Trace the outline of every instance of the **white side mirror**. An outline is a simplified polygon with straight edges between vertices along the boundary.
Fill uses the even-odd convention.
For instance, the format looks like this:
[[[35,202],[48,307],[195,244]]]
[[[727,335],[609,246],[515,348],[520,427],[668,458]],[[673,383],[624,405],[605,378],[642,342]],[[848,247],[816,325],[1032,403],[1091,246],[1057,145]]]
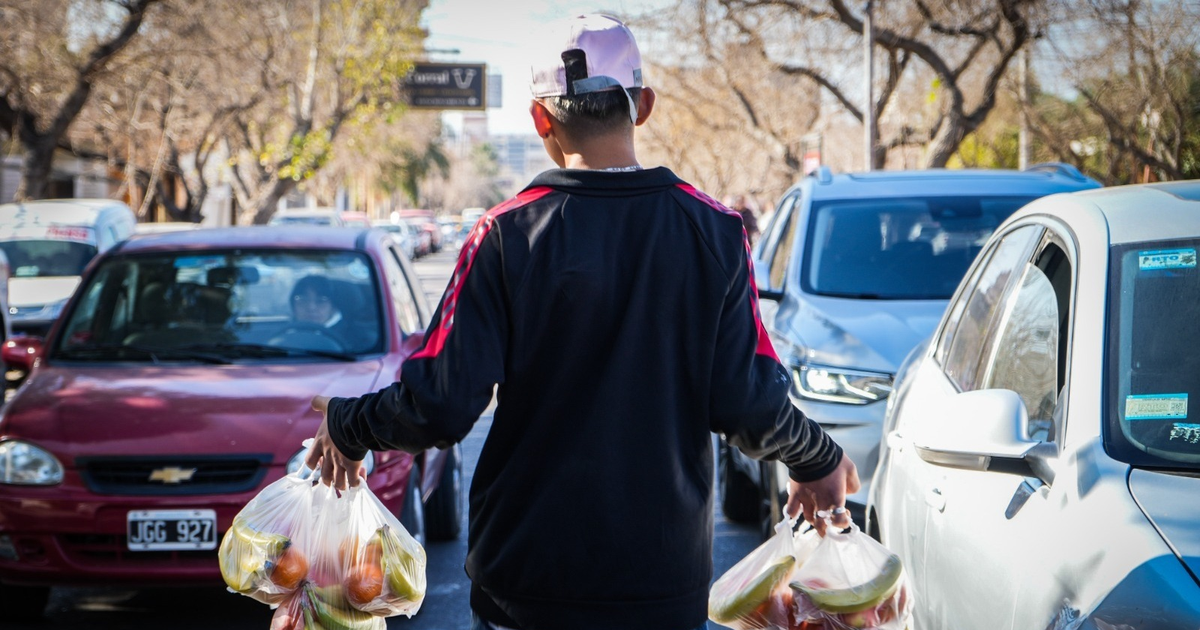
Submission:
[[[927,462],[939,465],[976,470],[986,470],[997,467],[994,460],[1007,460],[1010,465],[1022,460],[1038,442],[1026,439],[1028,420],[1027,411],[1019,395],[1011,390],[992,389],[967,392],[954,395],[941,409],[930,409],[929,415],[913,438],[913,444],[919,456]],[[1000,466],[1011,471],[1013,466]]]

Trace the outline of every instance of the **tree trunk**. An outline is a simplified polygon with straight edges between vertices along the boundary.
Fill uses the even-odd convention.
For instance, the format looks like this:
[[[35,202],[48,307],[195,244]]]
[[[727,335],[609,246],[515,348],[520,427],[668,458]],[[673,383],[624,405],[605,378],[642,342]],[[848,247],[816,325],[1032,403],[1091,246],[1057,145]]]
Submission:
[[[966,135],[974,130],[975,126],[970,124],[966,118],[952,111],[947,116],[936,134],[931,140],[925,159],[925,168],[944,168],[956,151]]]
[[[23,201],[44,199],[47,193],[49,179],[51,174],[56,143],[54,139],[44,135],[40,135],[32,142],[24,142],[25,152],[22,179],[14,198],[19,201]]]
[[[252,206],[244,209],[239,216],[239,224],[245,224],[262,225],[268,222],[277,209],[279,201],[296,187],[297,182],[289,178],[284,179],[277,179],[263,192],[257,195]]]

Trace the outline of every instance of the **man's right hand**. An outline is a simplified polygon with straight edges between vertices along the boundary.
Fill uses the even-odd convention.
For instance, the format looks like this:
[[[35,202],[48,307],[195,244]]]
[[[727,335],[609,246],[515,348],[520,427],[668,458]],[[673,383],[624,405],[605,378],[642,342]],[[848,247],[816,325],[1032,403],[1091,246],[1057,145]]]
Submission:
[[[861,486],[856,467],[850,458],[843,455],[838,465],[831,473],[820,479],[803,483],[789,480],[789,499],[785,510],[788,515],[794,518],[802,511],[805,519],[815,527],[821,536],[825,536],[826,520],[816,516],[816,511],[828,511],[834,515],[832,521],[835,526],[840,528],[849,527],[851,520],[847,511],[835,512],[836,508],[844,508],[847,496],[858,492]]]

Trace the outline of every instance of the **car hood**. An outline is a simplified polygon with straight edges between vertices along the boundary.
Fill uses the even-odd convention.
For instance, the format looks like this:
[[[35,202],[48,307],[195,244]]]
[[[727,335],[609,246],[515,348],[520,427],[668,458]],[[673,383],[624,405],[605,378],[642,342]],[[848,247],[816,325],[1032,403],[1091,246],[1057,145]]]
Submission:
[[[79,276],[61,277],[9,278],[9,305],[13,307],[20,307],[39,306],[64,301],[70,297],[81,280]]]
[[[795,315],[788,317],[789,337],[800,341],[804,361],[826,365],[894,373],[904,359],[914,347],[934,331],[948,303],[942,300],[865,300],[807,296],[798,305]]]
[[[55,453],[69,468],[79,456],[270,453],[275,463],[283,463],[301,448],[301,441],[315,434],[321,416],[309,406],[314,395],[357,396],[373,390],[381,368],[379,359],[354,363],[258,364],[219,366],[59,367],[43,365],[37,369],[5,409],[0,436],[25,438]]]
[[[1190,570],[1193,576],[1200,575],[1200,504],[1195,500],[1200,494],[1200,477],[1163,473],[1139,469],[1133,469],[1129,477],[1129,489],[1135,500],[1146,516],[1152,522]]]

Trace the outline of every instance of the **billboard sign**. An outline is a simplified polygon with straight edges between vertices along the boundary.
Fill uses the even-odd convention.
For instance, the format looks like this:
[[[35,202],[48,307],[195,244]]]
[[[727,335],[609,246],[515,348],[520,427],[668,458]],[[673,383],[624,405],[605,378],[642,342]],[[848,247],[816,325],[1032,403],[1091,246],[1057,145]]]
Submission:
[[[477,64],[419,62],[414,65],[412,72],[405,78],[404,83],[410,106],[415,109],[462,110],[482,110],[486,108],[487,83],[486,64]]]

